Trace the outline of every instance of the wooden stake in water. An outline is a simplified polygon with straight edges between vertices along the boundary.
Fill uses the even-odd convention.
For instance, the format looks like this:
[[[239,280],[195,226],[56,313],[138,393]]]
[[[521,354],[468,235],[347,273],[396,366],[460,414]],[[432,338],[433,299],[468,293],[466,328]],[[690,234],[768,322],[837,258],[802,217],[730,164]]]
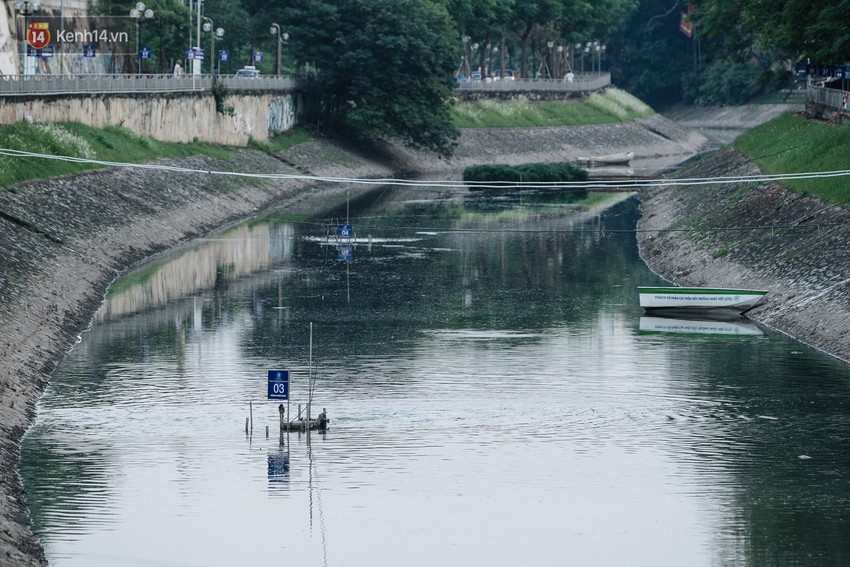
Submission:
[[[311,416],[310,415],[313,389],[312,388],[312,383],[313,379],[312,372],[312,363],[313,323],[310,323],[309,346],[308,375],[308,392],[307,413],[306,417],[307,427],[309,430]]]

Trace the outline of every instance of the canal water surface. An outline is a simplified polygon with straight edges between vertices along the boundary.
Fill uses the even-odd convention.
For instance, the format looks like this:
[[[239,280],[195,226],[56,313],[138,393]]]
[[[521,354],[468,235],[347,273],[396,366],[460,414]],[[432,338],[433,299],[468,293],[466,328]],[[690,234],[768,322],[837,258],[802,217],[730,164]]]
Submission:
[[[418,189],[383,190],[342,201],[329,213],[306,204],[245,223],[144,266],[114,284],[91,329],[57,369],[22,448],[21,467],[35,528],[52,566],[227,566],[246,565],[409,566],[464,565],[834,565],[850,563],[850,368],[747,321],[659,320],[642,316],[636,286],[663,283],[639,259],[635,239],[637,199],[598,194],[587,208],[570,205],[558,194],[481,195]],[[280,435],[278,401],[267,399],[268,370],[290,371],[289,416],[313,396],[312,415],[326,407],[332,424],[326,433]],[[352,223],[355,242],[335,242],[336,226]]]

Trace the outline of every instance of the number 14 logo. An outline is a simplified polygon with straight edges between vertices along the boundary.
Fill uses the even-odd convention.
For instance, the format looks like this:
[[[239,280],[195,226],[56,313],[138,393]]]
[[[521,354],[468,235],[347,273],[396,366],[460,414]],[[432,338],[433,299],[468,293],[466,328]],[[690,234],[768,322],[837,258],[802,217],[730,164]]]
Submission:
[[[28,24],[26,36],[27,43],[34,49],[42,49],[50,43],[50,36],[49,24],[45,22],[34,22]]]

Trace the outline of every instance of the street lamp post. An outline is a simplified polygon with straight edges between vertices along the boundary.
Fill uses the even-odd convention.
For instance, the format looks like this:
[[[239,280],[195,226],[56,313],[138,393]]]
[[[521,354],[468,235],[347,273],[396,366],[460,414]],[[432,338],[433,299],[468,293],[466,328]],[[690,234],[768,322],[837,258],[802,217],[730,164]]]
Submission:
[[[564,55],[564,45],[557,45],[557,53],[558,53],[555,66],[555,79],[560,80],[563,73],[564,65],[563,61]]]
[[[22,70],[24,75],[29,75],[34,74],[34,65],[29,65],[30,60],[27,47],[28,17],[34,14],[40,7],[38,0],[17,0],[14,4],[15,9],[19,15],[23,15],[24,19],[24,24],[22,38]]]
[[[146,19],[152,19],[154,15],[153,10],[145,8],[145,4],[142,2],[138,2],[134,8],[130,12],[130,17],[136,21],[136,43],[137,65],[137,74],[141,74],[141,54],[139,50],[140,46],[140,21],[143,16]]]
[[[594,40],[591,45],[591,67],[592,67],[591,71],[594,72],[595,67],[597,73],[601,70],[595,65],[597,58],[598,60],[598,55],[600,48],[599,42],[596,40]]]
[[[210,63],[210,74],[215,76],[215,59],[216,55],[215,48],[215,39],[222,39],[224,36],[224,30],[220,27],[214,30],[214,22],[211,18],[204,16],[203,30],[206,32],[210,32],[210,53],[209,57]]]
[[[195,76],[201,76],[201,65],[202,61],[199,57],[201,49],[201,25],[204,0],[195,0],[196,14],[196,34],[195,45],[190,47],[192,50],[192,74]],[[190,12],[190,27],[191,25],[191,10]]]
[[[276,75],[280,77],[281,51],[281,44],[289,40],[289,34],[285,32],[281,33],[280,25],[276,23],[272,23],[270,30],[270,33],[276,37]]]
[[[582,43],[576,43],[576,48],[580,54],[581,58],[580,64],[581,74],[584,74],[584,51],[585,53],[584,47]]]
[[[463,48],[462,46],[462,69],[461,71],[467,79],[471,79],[471,72],[470,67],[468,61],[468,55],[467,46],[471,38],[466,35],[462,37]]]

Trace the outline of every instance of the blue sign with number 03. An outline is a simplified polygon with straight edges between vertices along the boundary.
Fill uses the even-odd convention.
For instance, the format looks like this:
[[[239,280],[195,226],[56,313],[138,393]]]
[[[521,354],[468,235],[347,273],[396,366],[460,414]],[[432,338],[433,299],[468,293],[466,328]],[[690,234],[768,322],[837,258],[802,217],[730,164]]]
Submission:
[[[289,375],[288,370],[268,370],[268,399],[283,400],[289,400]]]

